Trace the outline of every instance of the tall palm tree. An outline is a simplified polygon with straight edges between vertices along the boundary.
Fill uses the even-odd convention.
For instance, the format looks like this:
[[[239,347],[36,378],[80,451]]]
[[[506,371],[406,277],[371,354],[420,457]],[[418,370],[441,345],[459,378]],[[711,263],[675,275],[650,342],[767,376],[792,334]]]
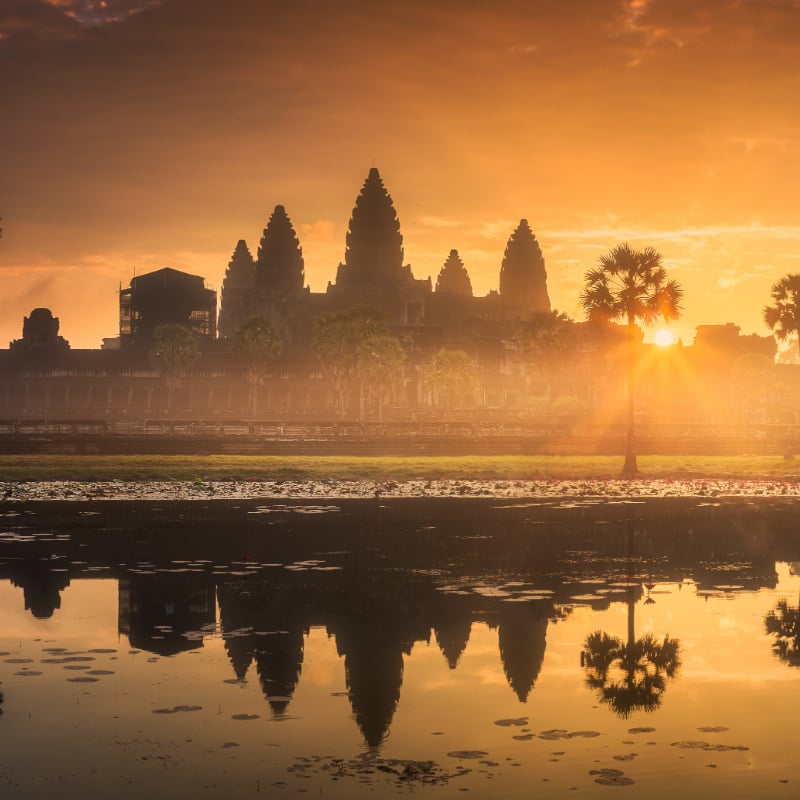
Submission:
[[[153,331],[153,343],[148,355],[151,365],[161,374],[167,389],[167,408],[168,414],[172,412],[174,393],[175,388],[179,385],[187,370],[199,357],[199,347],[196,338],[186,326],[175,323],[163,323],[155,327]]]
[[[251,388],[251,412],[253,417],[257,415],[258,399],[258,387],[264,382],[271,363],[281,350],[281,343],[275,330],[269,321],[260,316],[253,316],[245,320],[234,336],[234,351],[244,364],[245,377]]]
[[[800,347],[800,274],[791,274],[783,277],[771,287],[771,296],[774,302],[774,306],[766,306],[763,311],[764,321],[773,331],[776,338],[781,341],[791,338],[797,338]]]
[[[617,246],[600,259],[599,267],[588,271],[585,276],[586,286],[580,297],[580,302],[589,319],[608,321],[623,321],[627,326],[627,396],[628,418],[625,460],[622,474],[634,474],[638,471],[634,443],[635,368],[637,321],[649,326],[660,320],[668,321],[680,317],[683,288],[674,280],[668,280],[661,256],[652,246],[639,251],[624,243]]]

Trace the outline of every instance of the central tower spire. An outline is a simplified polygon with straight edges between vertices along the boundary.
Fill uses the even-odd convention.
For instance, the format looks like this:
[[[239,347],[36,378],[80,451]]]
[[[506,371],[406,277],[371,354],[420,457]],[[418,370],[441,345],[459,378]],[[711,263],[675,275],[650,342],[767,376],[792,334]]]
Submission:
[[[338,268],[336,286],[346,287],[371,285],[375,287],[399,284],[404,279],[403,260],[403,240],[400,230],[400,224],[390,196],[384,186],[377,168],[372,167],[356,200],[350,221],[346,241],[345,262]]]

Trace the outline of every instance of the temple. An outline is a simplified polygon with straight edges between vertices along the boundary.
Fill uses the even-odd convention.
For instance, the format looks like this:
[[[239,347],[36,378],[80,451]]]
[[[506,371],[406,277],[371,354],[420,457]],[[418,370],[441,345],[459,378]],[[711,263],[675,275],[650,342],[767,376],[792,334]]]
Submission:
[[[455,250],[451,250],[437,279],[435,291],[430,278],[416,278],[410,265],[404,263],[403,237],[397,212],[377,168],[372,167],[356,199],[346,234],[344,261],[339,263],[334,280],[323,293],[313,293],[304,284],[304,264],[300,242],[283,205],[276,206],[264,231],[254,263],[244,239],[237,244],[223,282],[220,315],[220,337],[231,337],[249,315],[263,316],[291,341],[299,342],[322,314],[365,306],[382,312],[390,329],[443,342],[452,340],[454,329],[463,329],[458,338],[465,347],[471,345],[464,333],[475,330],[475,318],[497,323],[517,322],[530,313],[550,311],[543,254],[526,220],[522,220],[508,241],[499,276],[500,290],[483,297],[474,297],[469,272]]]
[[[49,425],[51,420],[83,420],[88,425],[166,425],[171,431],[179,419],[188,429],[284,432],[287,424],[339,426],[344,423],[408,426],[409,437],[426,424],[479,424],[492,431],[523,425],[519,430],[569,431],[601,437],[620,428],[625,412],[624,328],[605,321],[572,321],[551,306],[544,255],[528,220],[522,217],[498,255],[497,288],[476,296],[468,265],[453,246],[423,278],[406,262],[401,220],[378,169],[371,168],[354,201],[345,239],[342,259],[323,292],[308,287],[302,244],[286,207],[275,204],[254,250],[243,237],[236,242],[222,282],[217,320],[217,293],[200,277],[169,266],[135,276],[119,293],[119,332],[96,350],[75,350],[59,332],[59,319],[48,309],[36,307],[24,321],[22,335],[0,354],[0,424],[15,432],[22,423]],[[639,342],[638,420],[644,426],[669,426],[702,425],[797,425],[800,419],[794,398],[800,384],[800,368],[775,363],[776,344],[771,337],[742,336],[737,325],[700,326],[694,345],[660,348]],[[177,330],[184,340],[167,341]]]

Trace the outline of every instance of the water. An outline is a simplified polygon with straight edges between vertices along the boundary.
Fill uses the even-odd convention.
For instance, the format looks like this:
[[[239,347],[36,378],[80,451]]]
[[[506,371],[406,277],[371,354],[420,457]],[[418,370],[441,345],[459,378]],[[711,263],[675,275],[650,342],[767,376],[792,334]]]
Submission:
[[[800,779],[796,709],[800,701],[799,508],[793,500],[671,500],[641,502],[441,500],[290,502],[35,503],[5,505],[0,522],[0,675],[4,700],[0,726],[0,792],[6,797],[170,796],[385,796],[420,790],[431,796],[522,797],[604,796],[610,792],[652,798],[707,796],[779,798],[796,796]]]

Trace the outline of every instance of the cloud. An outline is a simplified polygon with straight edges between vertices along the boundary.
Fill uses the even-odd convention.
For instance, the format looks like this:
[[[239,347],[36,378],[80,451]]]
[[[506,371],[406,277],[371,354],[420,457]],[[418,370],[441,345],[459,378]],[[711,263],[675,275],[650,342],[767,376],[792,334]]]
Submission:
[[[415,221],[419,226],[437,229],[453,229],[463,227],[464,223],[460,220],[433,216],[420,216]]]
[[[140,12],[160,4],[162,0],[45,0],[52,6],[60,10],[66,16],[84,25],[96,26],[123,21]]]
[[[343,226],[335,224],[331,219],[321,219],[306,223],[299,224],[298,232],[301,244],[314,242],[329,243],[334,241],[338,244],[343,240],[344,236]]]

